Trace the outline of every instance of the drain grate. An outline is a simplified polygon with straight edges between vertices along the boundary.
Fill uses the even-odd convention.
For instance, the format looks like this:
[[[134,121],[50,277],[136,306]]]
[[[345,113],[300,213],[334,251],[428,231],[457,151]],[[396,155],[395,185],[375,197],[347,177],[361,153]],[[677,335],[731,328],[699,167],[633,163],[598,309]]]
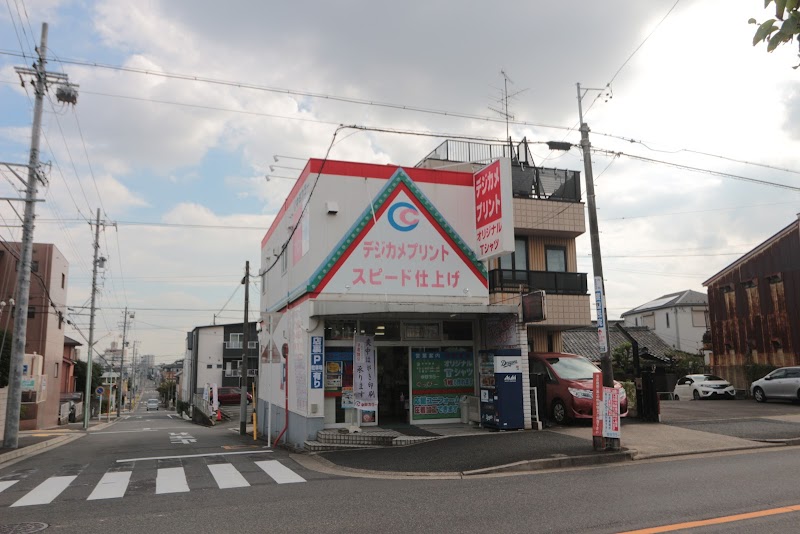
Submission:
[[[30,523],[25,523],[6,525],[0,525],[0,534],[23,534],[39,532],[49,527],[49,524],[38,522],[28,522]]]

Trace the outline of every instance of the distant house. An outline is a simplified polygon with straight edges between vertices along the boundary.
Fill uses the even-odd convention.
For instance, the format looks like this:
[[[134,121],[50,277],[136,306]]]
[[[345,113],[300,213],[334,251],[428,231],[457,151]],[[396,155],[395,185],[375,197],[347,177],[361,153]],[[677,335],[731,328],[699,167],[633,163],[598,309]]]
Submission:
[[[708,296],[702,293],[690,290],[667,294],[625,312],[621,315],[625,327],[645,326],[651,330],[669,346],[676,350],[696,354],[700,353],[703,348],[703,337],[708,329],[707,324]]]
[[[638,343],[643,366],[647,361],[662,366],[671,362],[670,353],[673,349],[651,330],[643,326],[625,328]],[[587,326],[580,328],[568,330],[563,333],[563,352],[581,355],[596,363],[600,361],[597,330],[597,326]],[[615,326],[616,321],[611,321],[608,330],[610,352],[630,341]]]
[[[65,335],[64,338],[64,345],[62,361],[62,366],[60,384],[60,391],[62,395],[72,393],[78,391],[82,391],[84,384],[76,385],[75,381],[74,368],[75,363],[79,360],[79,351],[77,347],[83,346],[81,343]]]
[[[708,289],[713,354],[711,364],[713,372],[728,379],[738,388],[748,388],[751,381],[761,377],[748,375],[765,373],[758,366],[787,366],[800,364],[800,214],[797,219],[703,283]]]

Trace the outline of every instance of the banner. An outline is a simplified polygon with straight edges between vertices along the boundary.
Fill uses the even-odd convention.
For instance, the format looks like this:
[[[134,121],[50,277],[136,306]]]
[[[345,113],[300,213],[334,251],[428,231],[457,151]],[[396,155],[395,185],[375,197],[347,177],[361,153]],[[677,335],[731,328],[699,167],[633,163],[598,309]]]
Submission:
[[[353,371],[354,385],[354,406],[359,409],[374,409],[378,406],[375,356],[374,337],[356,335],[354,338],[354,367]]]
[[[459,399],[463,394],[474,394],[474,365],[472,353],[464,352],[412,352],[412,392],[413,420],[458,418],[460,415]]]

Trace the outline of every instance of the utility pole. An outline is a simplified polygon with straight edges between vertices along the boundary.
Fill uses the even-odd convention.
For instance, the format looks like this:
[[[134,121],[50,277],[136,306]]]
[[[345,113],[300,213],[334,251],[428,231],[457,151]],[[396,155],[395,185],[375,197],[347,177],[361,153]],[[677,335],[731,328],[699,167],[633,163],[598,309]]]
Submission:
[[[240,383],[240,435],[246,435],[247,415],[248,372],[248,348],[249,326],[248,317],[249,295],[249,261],[246,261],[246,271],[241,283],[245,285],[244,300],[243,344],[243,354],[240,368],[242,375],[242,379]]]
[[[598,332],[598,339],[600,351],[600,361],[604,387],[614,387],[613,372],[608,342],[606,302],[604,287],[602,261],[596,207],[593,172],[592,168],[588,125],[583,121],[582,99],[586,91],[594,90],[599,91],[606,90],[587,88],[582,92],[580,83],[577,83],[577,91],[581,140],[580,144],[583,152],[591,246],[592,255]],[[620,450],[620,440],[616,438],[606,438],[595,436],[593,440],[594,450]]]
[[[84,395],[84,415],[83,426],[85,430],[88,430],[89,425],[91,402],[93,397],[92,384],[92,355],[94,344],[94,327],[96,308],[96,292],[97,270],[101,261],[105,261],[105,258],[99,258],[99,233],[101,224],[100,219],[100,209],[98,208],[97,213],[94,244],[93,268],[91,294],[89,334],[87,356],[86,381]],[[99,410],[101,411],[102,405],[102,398]]]
[[[127,305],[124,310],[123,325],[123,338],[121,350],[120,375],[118,387],[118,393],[117,416],[118,418],[120,416],[122,401],[123,382],[124,362],[124,356],[127,343],[126,339],[128,319],[129,317]],[[131,312],[130,318],[135,318],[135,312]]]
[[[43,99],[50,81],[66,84],[67,90],[59,96],[59,100],[69,92],[68,101],[74,104],[77,100],[77,92],[70,88],[65,74],[47,73],[46,66],[48,28],[47,23],[42,24],[41,43],[38,49],[38,61],[30,68],[15,68],[19,75],[32,75],[35,95],[30,152],[29,157],[22,239],[17,278],[15,300],[16,308],[9,375],[8,398],[6,412],[3,446],[14,449],[18,448],[19,422],[21,407],[22,374],[27,334],[27,313],[29,302],[31,268],[37,183],[41,178],[39,170],[40,136],[43,107]]]

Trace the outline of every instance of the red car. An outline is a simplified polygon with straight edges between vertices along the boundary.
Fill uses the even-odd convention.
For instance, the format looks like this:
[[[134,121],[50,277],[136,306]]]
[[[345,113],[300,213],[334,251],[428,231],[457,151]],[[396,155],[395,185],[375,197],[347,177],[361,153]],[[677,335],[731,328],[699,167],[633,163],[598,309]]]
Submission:
[[[591,419],[593,412],[593,395],[592,382],[593,374],[600,372],[599,368],[590,361],[582,356],[565,353],[531,353],[529,356],[530,374],[542,374],[546,375],[547,407],[548,413],[553,421],[558,424],[564,424],[574,419]],[[620,415],[625,418],[628,414],[628,403],[625,390],[619,382],[615,381],[614,386],[620,393]]]
[[[219,404],[239,404],[241,399],[241,390],[237,387],[218,387],[217,396]],[[252,401],[252,396],[248,391],[247,396],[247,402],[249,405]]]

